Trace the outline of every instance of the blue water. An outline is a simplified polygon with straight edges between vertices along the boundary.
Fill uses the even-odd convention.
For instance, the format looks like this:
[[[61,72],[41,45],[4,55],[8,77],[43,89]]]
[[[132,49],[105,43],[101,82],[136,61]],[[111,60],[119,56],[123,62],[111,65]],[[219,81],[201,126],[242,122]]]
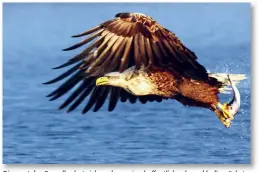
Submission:
[[[247,164],[251,162],[250,151],[251,136],[250,91],[250,61],[251,9],[250,4],[245,3],[241,4],[41,4],[4,4],[3,9],[3,73],[4,84],[3,92],[4,96],[3,113],[3,164],[24,163],[117,163],[185,163],[189,164],[200,163],[218,164],[227,163]],[[119,103],[114,111],[109,113],[106,105],[98,112],[81,115],[82,106],[68,115],[65,111],[58,111],[57,107],[65,100],[66,96],[54,102],[49,102],[45,95],[54,89],[57,85],[46,86],[41,83],[53,78],[63,70],[51,70],[51,68],[64,62],[79,51],[63,52],[59,51],[78,41],[69,36],[79,33],[113,17],[116,13],[125,11],[147,13],[164,26],[176,33],[185,44],[197,54],[199,62],[212,72],[226,72],[247,74],[248,79],[238,85],[242,100],[240,112],[229,129],[224,127],[213,112],[206,109],[186,107],[173,100],[156,103],[141,104]],[[222,102],[228,101],[230,95],[220,97]]]

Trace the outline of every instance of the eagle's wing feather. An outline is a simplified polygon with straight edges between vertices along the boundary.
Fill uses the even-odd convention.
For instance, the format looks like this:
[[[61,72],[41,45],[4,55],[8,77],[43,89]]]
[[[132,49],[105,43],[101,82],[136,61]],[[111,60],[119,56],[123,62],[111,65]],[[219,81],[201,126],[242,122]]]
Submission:
[[[109,72],[118,71],[122,72],[134,64],[138,70],[142,65],[147,66],[149,65],[162,66],[172,70],[171,71],[183,76],[204,80],[208,79],[208,75],[204,67],[196,61],[197,58],[194,53],[184,46],[174,34],[160,25],[148,16],[135,13],[118,13],[116,18],[105,22],[85,32],[71,37],[89,36],[80,42],[68,48],[64,49],[64,51],[72,50],[80,47],[86,44],[89,44],[83,51],[63,64],[53,69],[57,69],[73,65],[75,65],[64,73],[45,84],[50,84],[62,80],[71,75],[61,86],[48,95],[53,101],[66,93],[78,84],[81,83],[60,107],[61,110],[70,104],[68,111],[75,109],[87,96],[91,94],[86,105],[83,109],[84,114],[94,106],[94,111],[98,111],[102,106],[110,93],[109,111],[113,111],[119,99],[123,102],[128,100],[132,103],[136,103],[137,97],[120,88],[106,86],[102,87],[95,87],[95,79]],[[138,97],[143,104],[149,101],[162,101],[162,97],[149,95]]]

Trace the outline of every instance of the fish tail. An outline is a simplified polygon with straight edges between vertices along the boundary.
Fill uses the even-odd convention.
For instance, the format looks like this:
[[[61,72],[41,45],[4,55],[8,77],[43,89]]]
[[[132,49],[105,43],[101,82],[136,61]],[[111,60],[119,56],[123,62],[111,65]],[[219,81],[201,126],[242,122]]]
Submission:
[[[209,73],[209,77],[211,77],[217,79],[218,81],[223,83],[223,85],[218,89],[220,93],[227,94],[231,94],[232,92],[232,87],[227,87],[230,86],[231,86],[231,84],[228,78],[228,74],[231,79],[233,84],[237,85],[238,84],[243,80],[248,78],[246,76],[245,74],[234,74],[218,73]]]

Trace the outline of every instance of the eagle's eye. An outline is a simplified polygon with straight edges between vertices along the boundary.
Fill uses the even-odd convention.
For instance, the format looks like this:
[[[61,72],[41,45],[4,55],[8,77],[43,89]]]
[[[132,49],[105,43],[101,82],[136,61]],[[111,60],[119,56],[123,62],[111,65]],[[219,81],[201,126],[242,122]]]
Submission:
[[[110,75],[106,76],[108,79],[119,79],[120,76],[108,76]]]

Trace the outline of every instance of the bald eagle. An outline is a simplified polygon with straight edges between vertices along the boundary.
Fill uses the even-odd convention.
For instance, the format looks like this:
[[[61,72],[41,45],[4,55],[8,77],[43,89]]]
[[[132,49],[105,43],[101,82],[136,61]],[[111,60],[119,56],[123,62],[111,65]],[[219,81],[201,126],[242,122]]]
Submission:
[[[219,119],[226,127],[230,127],[231,122],[238,111],[240,104],[240,95],[234,84],[241,80],[245,79],[245,75],[237,74],[225,75],[227,74],[216,74],[208,73],[206,69],[197,60],[197,56],[178,39],[175,34],[159,24],[149,16],[139,13],[119,13],[114,18],[80,34],[71,37],[89,36],[80,42],[63,50],[67,51],[75,49],[87,44],[89,45],[80,53],[63,64],[52,69],[58,69],[73,65],[72,67],[64,73],[52,80],[44,84],[50,84],[55,83],[69,77],[63,84],[46,96],[54,100],[60,97],[72,89],[74,90],[58,109],[68,108],[67,112],[72,111],[88,97],[87,103],[84,107],[82,113],[86,113],[92,108],[96,112],[101,108],[105,101],[109,97],[108,111],[113,111],[118,101],[135,103],[137,100],[143,103],[151,102],[155,101],[160,102],[166,99],[174,99],[185,105],[207,108],[215,112]],[[230,89],[233,89],[234,94],[233,99],[229,103],[221,104],[218,97],[219,92],[226,92]],[[226,88],[230,85],[232,88]]]

